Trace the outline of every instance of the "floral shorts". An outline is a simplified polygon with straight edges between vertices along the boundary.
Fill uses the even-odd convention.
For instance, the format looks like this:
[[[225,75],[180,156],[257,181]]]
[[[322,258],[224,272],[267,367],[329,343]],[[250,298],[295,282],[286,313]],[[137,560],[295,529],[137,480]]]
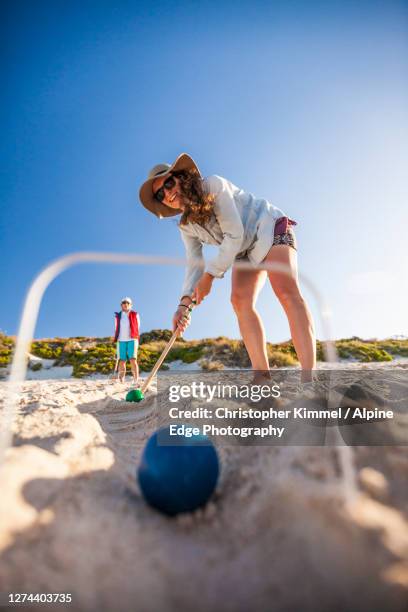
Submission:
[[[287,217],[282,217],[276,220],[274,232],[274,237],[272,246],[279,245],[286,245],[291,247],[297,250],[297,243],[295,235],[291,225],[297,225],[296,221],[292,220]]]

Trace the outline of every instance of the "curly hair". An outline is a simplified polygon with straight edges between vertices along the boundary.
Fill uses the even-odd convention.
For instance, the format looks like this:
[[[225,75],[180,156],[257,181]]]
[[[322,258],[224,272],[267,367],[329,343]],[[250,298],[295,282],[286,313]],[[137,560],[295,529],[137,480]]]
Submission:
[[[180,182],[181,190],[185,208],[180,220],[180,225],[185,225],[189,223],[196,223],[202,226],[210,219],[213,214],[213,207],[215,195],[208,193],[204,190],[202,180],[197,170],[184,170],[171,173],[178,178]]]

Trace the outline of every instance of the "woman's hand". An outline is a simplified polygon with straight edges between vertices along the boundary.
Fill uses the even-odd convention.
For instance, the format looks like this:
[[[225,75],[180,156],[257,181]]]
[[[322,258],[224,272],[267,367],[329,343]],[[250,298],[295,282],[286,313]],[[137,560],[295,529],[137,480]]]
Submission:
[[[173,332],[177,327],[180,331],[180,337],[186,329],[190,325],[191,316],[190,312],[187,306],[179,305],[173,317]]]
[[[193,298],[196,302],[198,306],[210,292],[212,287],[212,283],[214,279],[212,275],[207,272],[205,272],[201,277],[193,292]]]

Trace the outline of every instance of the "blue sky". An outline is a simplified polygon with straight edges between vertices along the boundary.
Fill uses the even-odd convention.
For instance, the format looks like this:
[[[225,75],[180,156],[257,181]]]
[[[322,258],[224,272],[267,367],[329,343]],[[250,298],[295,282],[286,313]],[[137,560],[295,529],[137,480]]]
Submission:
[[[195,158],[204,175],[219,173],[243,188],[272,201],[298,222],[299,268],[323,294],[332,309],[334,336],[383,337],[408,332],[406,262],[408,135],[408,3],[385,1],[299,2],[209,2],[41,1],[18,0],[1,2],[2,88],[0,115],[2,137],[0,190],[2,255],[0,329],[16,334],[25,293],[33,277],[50,261],[67,253],[86,250],[183,256],[183,247],[174,220],[157,220],[138,204],[138,188],[153,164],[172,161],[184,150]],[[143,330],[169,326],[182,282],[183,268],[89,265],[69,269],[48,288],[41,309],[35,337],[111,334],[114,310],[123,294],[132,296],[141,315]],[[240,336],[229,301],[230,286],[227,274],[196,313],[187,337]],[[288,323],[271,289],[266,286],[258,303],[271,342],[289,338]],[[305,292],[311,304],[321,337],[320,317],[311,296]]]

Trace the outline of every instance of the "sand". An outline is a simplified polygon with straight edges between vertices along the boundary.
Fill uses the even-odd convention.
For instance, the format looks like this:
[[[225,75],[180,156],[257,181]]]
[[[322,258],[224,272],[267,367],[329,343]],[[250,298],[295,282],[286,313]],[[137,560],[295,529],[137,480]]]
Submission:
[[[164,420],[163,410],[152,410],[153,399],[137,405],[123,402],[127,387],[109,380],[28,380],[24,385],[14,432],[14,442],[1,473],[0,538],[0,591],[33,593],[58,592],[72,593],[73,601],[67,608],[80,611],[173,611],[323,610],[330,611],[406,611],[408,592],[407,449],[401,446],[348,448],[357,489],[350,498],[340,449],[335,447],[219,447],[222,470],[216,493],[205,509],[172,519],[161,515],[146,505],[135,479],[136,466],[147,438]],[[393,369],[405,385],[408,372],[402,365]],[[166,374],[179,383],[183,380],[183,371]]]

